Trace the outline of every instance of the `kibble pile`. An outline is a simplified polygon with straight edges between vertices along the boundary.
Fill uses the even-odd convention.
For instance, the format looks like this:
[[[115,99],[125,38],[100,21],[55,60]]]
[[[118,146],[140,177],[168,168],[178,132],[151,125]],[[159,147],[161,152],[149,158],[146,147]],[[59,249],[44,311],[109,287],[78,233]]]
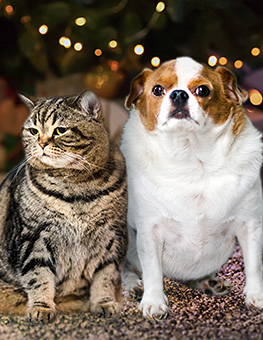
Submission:
[[[0,321],[0,340],[21,339],[39,339],[44,340],[61,339],[65,340],[84,339],[96,340],[113,339],[132,339],[167,339],[171,340],[192,339],[227,339],[232,340],[239,339],[263,339],[263,314],[256,310],[245,308],[242,292],[244,284],[243,262],[239,247],[220,272],[219,276],[235,285],[230,294],[223,297],[208,296],[174,281],[165,279],[165,289],[170,301],[170,315],[168,319],[159,322],[147,320],[141,317],[137,311],[137,303],[129,300],[125,291],[123,289],[123,313],[117,318],[107,319],[97,318],[88,313],[79,315],[59,316],[53,324],[43,325],[30,323],[24,318],[1,316]]]

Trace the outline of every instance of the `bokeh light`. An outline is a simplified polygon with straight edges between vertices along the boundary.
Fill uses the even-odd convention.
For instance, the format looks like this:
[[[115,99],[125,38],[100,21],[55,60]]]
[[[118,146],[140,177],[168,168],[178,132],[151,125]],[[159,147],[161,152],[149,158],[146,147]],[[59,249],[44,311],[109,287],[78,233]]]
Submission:
[[[60,45],[64,46],[66,48],[70,48],[71,46],[71,40],[68,38],[64,36],[62,36],[59,40]]]
[[[263,100],[262,94],[257,90],[255,89],[253,89],[249,91],[249,97],[250,101],[252,104],[257,106],[262,104]]]
[[[234,67],[237,69],[239,69],[243,67],[243,62],[240,60],[236,60],[234,63]]]
[[[74,44],[74,48],[76,51],[80,51],[84,48],[83,47],[82,43],[78,42]]]
[[[254,56],[258,56],[260,53],[260,49],[257,47],[255,47],[251,49],[251,54]]]
[[[48,31],[48,26],[46,25],[41,25],[39,28],[39,33],[43,35],[45,35]]]
[[[158,12],[162,12],[165,8],[165,3],[163,2],[159,2],[156,6],[156,11]]]
[[[159,66],[161,62],[159,57],[153,57],[151,60],[151,62],[152,66],[157,67]]]
[[[118,44],[116,40],[111,40],[108,44],[109,47],[112,48],[116,48]]]
[[[80,17],[75,20],[75,24],[78,26],[82,26],[86,24],[86,19],[84,17]]]
[[[14,14],[14,11],[13,6],[9,5],[8,4],[5,8],[6,13],[10,15]]]
[[[94,52],[95,55],[97,56],[101,56],[102,54],[102,50],[100,49],[96,49]]]
[[[226,57],[220,57],[218,63],[219,61],[219,64],[223,66],[227,64],[228,61]]]
[[[209,57],[208,60],[208,65],[212,67],[216,65],[218,60],[216,56],[213,55]]]
[[[142,55],[144,52],[144,47],[140,44],[139,44],[135,46],[134,49],[134,53],[137,55]]]

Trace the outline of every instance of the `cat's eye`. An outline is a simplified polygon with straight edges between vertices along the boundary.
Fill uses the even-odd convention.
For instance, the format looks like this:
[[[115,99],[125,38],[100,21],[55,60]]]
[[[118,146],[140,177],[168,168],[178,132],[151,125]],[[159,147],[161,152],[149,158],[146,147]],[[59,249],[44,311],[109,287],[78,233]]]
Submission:
[[[158,84],[159,85],[154,86],[152,90],[152,92],[154,95],[155,96],[161,96],[165,94],[165,90],[163,86]]]
[[[37,136],[39,133],[39,131],[38,130],[34,128],[30,128],[29,130],[30,132],[33,136]]]
[[[63,134],[68,130],[66,128],[62,127],[58,127],[54,130],[53,135],[59,135]]]
[[[195,91],[195,94],[200,97],[207,97],[209,96],[211,92],[209,88],[205,85],[201,85],[197,87]]]

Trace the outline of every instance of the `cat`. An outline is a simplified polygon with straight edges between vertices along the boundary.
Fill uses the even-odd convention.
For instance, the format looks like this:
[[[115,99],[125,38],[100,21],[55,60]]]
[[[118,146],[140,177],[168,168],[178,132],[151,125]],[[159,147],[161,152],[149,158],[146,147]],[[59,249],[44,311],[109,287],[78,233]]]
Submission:
[[[93,92],[85,91],[79,95],[51,98],[29,99],[21,94],[21,98],[29,108],[30,115],[23,126],[21,136],[25,151],[26,161],[8,174],[0,185],[0,314],[25,315],[33,322],[51,322],[58,312],[62,313],[89,312],[107,316],[119,314],[121,307],[121,287],[120,268],[126,253],[128,240],[126,223],[127,205],[126,170],[124,160],[118,148],[110,140],[109,135],[104,127],[99,100]]]

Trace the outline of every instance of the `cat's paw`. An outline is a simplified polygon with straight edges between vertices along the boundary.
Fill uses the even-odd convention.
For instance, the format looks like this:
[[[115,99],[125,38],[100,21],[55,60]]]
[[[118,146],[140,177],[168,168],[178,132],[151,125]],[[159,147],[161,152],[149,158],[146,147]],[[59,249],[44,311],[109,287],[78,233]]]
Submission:
[[[136,282],[136,285],[135,285],[129,289],[126,290],[128,290],[129,298],[132,300],[141,300],[143,293],[143,284],[142,280],[138,279]]]
[[[33,306],[33,307],[27,309],[27,315],[28,319],[32,322],[40,323],[40,322],[44,323],[48,323],[54,321],[56,316],[56,310],[52,308],[46,307]]]
[[[115,316],[119,314],[121,310],[121,304],[115,301],[109,301],[107,302],[103,302],[95,304],[92,305],[90,309],[91,312],[101,317],[110,317]]]

